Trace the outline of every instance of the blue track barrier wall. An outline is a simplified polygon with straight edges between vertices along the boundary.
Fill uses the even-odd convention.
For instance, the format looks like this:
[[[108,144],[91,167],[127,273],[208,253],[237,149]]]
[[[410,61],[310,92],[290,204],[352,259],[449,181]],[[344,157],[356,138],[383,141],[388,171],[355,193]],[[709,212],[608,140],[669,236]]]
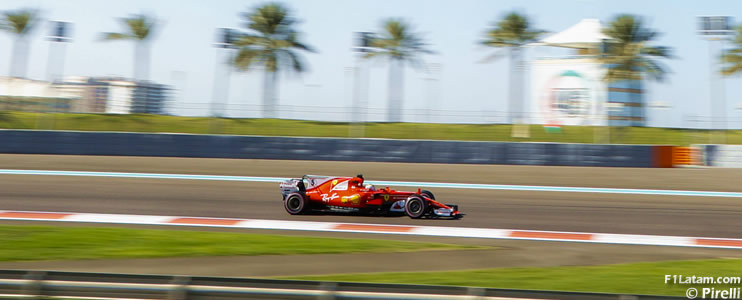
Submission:
[[[129,133],[9,130],[0,130],[0,153],[49,154],[138,156],[270,159],[395,162],[477,164],[491,164],[630,167],[653,167],[652,145],[606,145],[584,144],[436,141],[406,140],[324,138],[239,136],[209,135]]]

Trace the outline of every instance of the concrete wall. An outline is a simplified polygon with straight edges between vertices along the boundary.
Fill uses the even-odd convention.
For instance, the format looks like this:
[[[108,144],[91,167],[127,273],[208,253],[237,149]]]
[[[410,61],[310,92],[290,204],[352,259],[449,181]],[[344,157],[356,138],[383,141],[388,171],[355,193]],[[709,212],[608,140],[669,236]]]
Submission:
[[[249,136],[122,133],[52,131],[11,130],[0,130],[0,153],[51,154],[144,156],[235,158],[355,161],[438,163],[540,165],[569,166],[650,167],[658,166],[655,161],[655,147],[643,145],[613,145],[534,143],[434,141],[371,139],[269,137]]]

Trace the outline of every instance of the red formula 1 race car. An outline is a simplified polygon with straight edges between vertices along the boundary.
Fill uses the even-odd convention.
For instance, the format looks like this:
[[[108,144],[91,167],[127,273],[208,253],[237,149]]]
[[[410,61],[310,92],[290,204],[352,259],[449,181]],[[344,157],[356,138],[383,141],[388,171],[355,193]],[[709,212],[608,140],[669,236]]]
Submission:
[[[411,218],[437,218],[442,217],[458,219],[464,215],[458,212],[458,205],[444,204],[436,201],[434,195],[429,191],[417,189],[417,192],[398,191],[387,188],[378,189],[372,185],[368,184],[364,185],[364,179],[361,174],[354,177],[341,177],[306,175],[301,178],[284,181],[280,185],[284,207],[288,213],[294,215],[314,211],[361,213],[389,215],[398,214],[405,214]]]

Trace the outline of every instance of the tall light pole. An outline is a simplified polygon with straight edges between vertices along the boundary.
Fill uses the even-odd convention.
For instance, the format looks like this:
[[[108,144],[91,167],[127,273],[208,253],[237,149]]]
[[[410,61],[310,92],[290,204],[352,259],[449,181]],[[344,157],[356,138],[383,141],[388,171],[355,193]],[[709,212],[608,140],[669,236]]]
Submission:
[[[368,73],[365,55],[372,50],[371,45],[374,35],[370,32],[355,32],[355,38],[353,52],[357,53],[355,60],[355,64],[353,78],[353,90],[351,116],[350,120],[352,125],[350,131],[350,137],[363,137],[365,133],[364,125],[367,120],[368,94]]]
[[[71,30],[71,23],[58,21],[50,22],[52,29],[48,37],[50,44],[47,66],[47,80],[53,82],[63,79],[66,47],[66,43],[71,41],[69,34]]]
[[[698,32],[703,38],[709,41],[710,60],[709,93],[709,99],[711,119],[711,129],[717,129],[721,131],[712,139],[712,143],[726,143],[726,117],[724,83],[719,66],[718,54],[720,50],[723,50],[724,42],[734,33],[731,27],[732,18],[728,16],[701,16],[698,23],[699,27]],[[718,102],[714,106],[715,91],[714,84],[716,81],[719,85],[718,90]],[[714,42],[718,42],[719,49],[715,49]]]
[[[234,43],[237,38],[237,34],[233,29],[227,28],[219,28],[217,31],[217,41],[214,46],[217,48],[216,55],[216,68],[215,68],[213,97],[211,104],[210,115],[213,117],[225,117],[226,111],[229,95],[229,84],[231,72],[231,63],[233,49],[235,49]]]
[[[63,73],[65,60],[66,44],[71,41],[69,34],[71,27],[70,23],[58,21],[51,21],[51,31],[48,37],[50,42],[47,65],[47,73],[46,77],[48,82],[54,82],[63,78]],[[59,100],[54,100],[53,102],[44,104],[44,113],[55,112],[62,106],[66,106],[65,110],[69,110],[70,101],[62,105]],[[37,115],[37,128],[42,128],[42,114]],[[53,115],[49,127],[53,128],[54,124]]]

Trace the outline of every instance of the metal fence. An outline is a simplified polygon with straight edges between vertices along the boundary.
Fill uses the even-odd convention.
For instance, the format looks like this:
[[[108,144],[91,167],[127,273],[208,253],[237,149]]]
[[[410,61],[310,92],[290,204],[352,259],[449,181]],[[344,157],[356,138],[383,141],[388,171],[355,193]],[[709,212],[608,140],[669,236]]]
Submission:
[[[451,109],[446,109],[438,107],[426,107],[424,108],[405,108],[400,111],[403,122],[432,123],[483,124],[508,124],[511,114],[522,123],[529,124],[547,118],[543,112],[531,111],[511,112],[487,108],[458,107]],[[321,121],[352,122],[387,122],[387,109],[380,107],[371,107],[364,109],[355,108],[348,106],[320,106],[309,103],[305,103],[298,105],[278,105],[275,109],[278,118]],[[679,114],[649,107],[647,111],[647,126],[660,127],[699,129],[711,129],[723,127],[727,129],[742,129],[742,109],[729,111],[725,123],[720,124],[718,119],[707,115],[695,114]],[[233,118],[262,118],[263,105],[234,103],[226,104],[215,104],[207,102],[169,102],[166,109],[167,114],[190,116],[211,116],[215,115]],[[586,125],[608,122],[594,115],[592,119],[583,119]]]
[[[526,299],[617,300],[641,300],[684,299],[679,297],[572,292],[525,290],[448,286],[362,283],[261,279],[201,277],[155,275],[25,271],[0,270],[0,297],[42,299],[124,299],[166,299],[170,300],[229,299],[318,299],[326,300],[361,299],[404,299],[408,300],[425,299],[429,300],[440,299],[479,299],[484,300]]]

